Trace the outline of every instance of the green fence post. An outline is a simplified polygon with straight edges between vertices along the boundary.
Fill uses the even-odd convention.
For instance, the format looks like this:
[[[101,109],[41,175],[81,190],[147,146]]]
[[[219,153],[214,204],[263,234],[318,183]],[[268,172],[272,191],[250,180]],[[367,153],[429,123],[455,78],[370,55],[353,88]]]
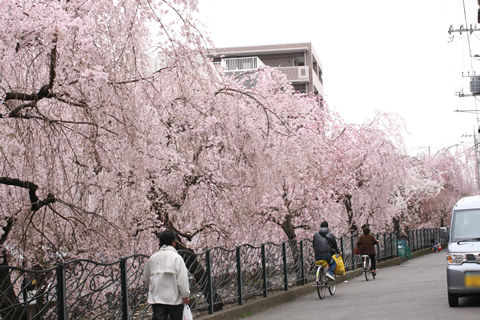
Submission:
[[[430,229],[426,229],[425,245],[425,248],[428,248],[430,245],[430,237],[431,239]]]
[[[237,272],[237,279],[238,299],[238,304],[241,305],[243,304],[243,297],[242,278],[241,259],[241,254],[240,247],[236,247],[236,252]]]
[[[390,239],[391,251],[390,258],[393,258],[394,256],[394,235],[391,231],[390,235]]]
[[[213,291],[212,282],[211,262],[210,249],[206,249],[206,259],[207,279],[207,294],[208,312],[209,314],[213,314],[214,310]]]
[[[412,248],[412,244],[410,240],[410,230],[408,230],[407,235],[407,244],[410,248],[410,249]]]
[[[391,244],[392,244],[391,241],[390,233],[386,234],[388,235],[388,239],[387,241],[388,245],[388,249],[390,249],[390,250],[387,250],[387,258],[388,260],[391,256]]]
[[[352,234],[350,238],[351,242],[351,248],[352,264],[352,270],[356,269],[355,268],[355,262],[354,245],[354,237]]]
[[[429,243],[429,229],[425,229],[424,235],[425,234],[424,238],[425,242],[424,241],[424,246],[426,249]]]
[[[431,229],[427,229],[427,244],[426,242],[427,246],[426,247],[430,246],[431,244],[431,242],[430,242],[433,237],[432,234],[432,229],[430,228]]]
[[[343,237],[342,235],[340,239],[341,250],[342,256],[344,253],[344,248]]]
[[[425,229],[421,229],[420,232],[420,238],[421,240],[420,249],[423,249],[425,246],[424,242],[425,238]]]
[[[416,230],[416,240],[417,244],[416,246],[417,250],[420,249],[420,230]]]
[[[287,263],[286,246],[286,242],[283,242],[282,245],[283,266],[284,280],[284,290],[287,291],[288,291],[288,268]]]
[[[422,230],[420,229],[418,230],[419,234],[419,244],[418,248],[421,249],[422,249]]]
[[[126,259],[121,257],[120,262],[121,282],[122,312],[122,319],[124,320],[128,320],[129,317],[128,294],[127,276]]]
[[[431,243],[430,241],[432,238],[432,236],[431,229],[427,229],[426,236],[426,248],[430,247]]]
[[[302,279],[301,281],[302,285],[305,285],[306,283],[305,271],[304,256],[303,240],[300,240],[300,254],[301,266],[300,264],[301,270],[301,275]]]
[[[429,234],[428,229],[424,229],[424,248],[427,248],[429,243],[428,236]]]
[[[416,237],[416,230],[412,230],[412,234],[413,246],[413,250],[411,251],[415,251],[416,249],[416,242],[417,244]]]
[[[67,319],[66,296],[66,287],[65,272],[65,268],[64,264],[60,263],[61,264],[57,264],[56,268],[57,292],[57,305],[58,319],[61,320],[65,320]]]
[[[413,244],[413,250],[411,251],[415,251],[416,250],[417,238],[417,230],[413,230],[412,232],[413,242],[414,246]]]
[[[267,297],[268,293],[268,285],[267,280],[268,282],[267,275],[266,256],[265,248],[265,244],[262,244],[261,247],[262,268],[263,284],[263,296],[266,297]]]
[[[386,233],[383,233],[384,251],[384,260],[387,260],[387,244]]]
[[[420,249],[423,249],[424,247],[424,238],[425,234],[424,230],[426,229],[421,229],[420,232],[420,241],[421,239]]]

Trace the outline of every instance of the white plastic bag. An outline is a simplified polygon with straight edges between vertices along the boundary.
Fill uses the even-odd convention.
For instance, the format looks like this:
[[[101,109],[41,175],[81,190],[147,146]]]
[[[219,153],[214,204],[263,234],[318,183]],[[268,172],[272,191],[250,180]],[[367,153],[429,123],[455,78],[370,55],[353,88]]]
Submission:
[[[189,307],[190,306],[186,304],[184,305],[183,318],[181,319],[186,320],[193,320],[193,316]]]

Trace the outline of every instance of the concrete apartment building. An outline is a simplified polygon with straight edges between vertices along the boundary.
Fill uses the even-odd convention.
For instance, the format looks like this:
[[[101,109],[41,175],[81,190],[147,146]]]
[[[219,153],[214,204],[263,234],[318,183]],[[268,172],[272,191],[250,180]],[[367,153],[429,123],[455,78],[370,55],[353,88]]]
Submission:
[[[305,93],[319,95],[323,98],[323,91],[322,68],[318,57],[313,48],[311,43],[295,43],[289,44],[220,48],[216,48],[213,57],[213,63],[226,69],[225,73],[238,74],[257,69],[265,65],[275,68],[286,74],[288,79],[292,84],[295,90]]]

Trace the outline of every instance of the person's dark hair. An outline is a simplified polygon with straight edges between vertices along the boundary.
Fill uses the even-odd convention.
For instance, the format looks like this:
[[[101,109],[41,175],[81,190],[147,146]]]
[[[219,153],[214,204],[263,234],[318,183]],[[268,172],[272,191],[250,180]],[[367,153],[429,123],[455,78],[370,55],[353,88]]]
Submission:
[[[163,231],[160,236],[160,246],[167,245],[172,245],[172,243],[176,240],[176,236],[174,232],[171,230],[167,229]]]
[[[363,234],[366,235],[370,234],[370,229],[368,227],[364,227],[366,228],[363,228]]]
[[[328,227],[328,222],[326,221],[324,221],[321,223],[321,227]]]

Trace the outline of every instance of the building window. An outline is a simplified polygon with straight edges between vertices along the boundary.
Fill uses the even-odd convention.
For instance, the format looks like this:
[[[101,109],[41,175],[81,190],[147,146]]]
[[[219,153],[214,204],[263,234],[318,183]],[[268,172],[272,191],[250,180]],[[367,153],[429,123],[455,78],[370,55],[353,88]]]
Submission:
[[[299,83],[301,84],[296,83],[298,84],[293,84],[293,87],[296,92],[305,93],[307,92],[307,87],[305,83]]]
[[[305,61],[304,56],[297,56],[299,57],[295,57],[293,62],[294,64],[294,66],[305,66]]]

